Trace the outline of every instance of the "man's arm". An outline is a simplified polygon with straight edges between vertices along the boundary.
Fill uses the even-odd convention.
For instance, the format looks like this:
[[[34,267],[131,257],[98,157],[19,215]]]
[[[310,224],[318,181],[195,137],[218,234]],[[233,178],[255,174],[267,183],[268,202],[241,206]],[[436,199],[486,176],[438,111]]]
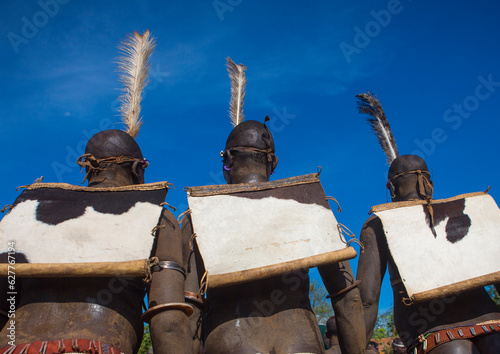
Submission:
[[[339,342],[342,353],[365,353],[366,343],[363,313],[363,309],[359,292],[356,286],[355,281],[350,265],[348,261],[345,261],[324,266],[318,268],[324,284],[331,297],[331,301],[335,314]]]
[[[368,342],[371,338],[377,317],[379,300],[382,282],[387,266],[387,249],[382,226],[379,218],[372,216],[367,220],[362,229],[360,236],[360,240],[364,247],[364,252],[360,254],[356,279],[360,280],[359,289],[364,310],[365,325],[366,331],[366,341]]]
[[[166,267],[153,272],[151,283],[148,290],[149,310],[152,316],[150,322],[150,332],[154,353],[191,353],[191,338],[189,328],[189,319],[185,309],[187,305],[184,300],[184,275],[178,270],[178,266],[184,267],[182,252],[182,235],[178,222],[170,212],[164,210],[161,219],[156,246],[155,255],[161,261],[175,262]]]
[[[183,256],[187,274],[187,278],[185,282],[184,287],[186,301],[192,304],[194,309],[194,314],[189,318],[190,326],[190,331],[193,353],[197,354],[204,351],[201,348],[202,324],[202,320],[206,305],[204,297],[200,298],[200,282],[204,272],[203,264],[197,247],[196,240],[193,236],[194,233],[190,216],[188,213],[181,221],[182,225],[183,249]]]

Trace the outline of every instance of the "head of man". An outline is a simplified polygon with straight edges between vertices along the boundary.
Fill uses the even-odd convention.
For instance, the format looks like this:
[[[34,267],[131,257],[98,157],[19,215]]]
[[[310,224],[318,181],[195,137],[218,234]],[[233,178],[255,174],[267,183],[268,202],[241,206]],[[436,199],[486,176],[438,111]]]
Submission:
[[[418,156],[414,155],[401,155],[392,162],[389,169],[387,187],[390,190],[392,201],[404,201],[420,199],[425,200],[432,197],[433,191],[433,185],[428,168],[424,160]]]
[[[88,179],[88,186],[119,186],[144,183],[144,170],[148,164],[144,158],[140,149],[136,141],[127,133],[123,131],[111,129],[99,132],[90,138],[85,149],[85,155],[81,156],[77,162],[81,167],[85,167],[87,173],[85,178]]]
[[[399,338],[395,338],[392,342],[392,349],[394,354],[405,354],[406,352],[406,348],[401,339]]]
[[[329,348],[335,345],[339,345],[338,344],[337,325],[336,324],[335,316],[331,316],[327,321],[326,324],[325,341],[326,343]]]
[[[231,132],[226,142],[225,149],[222,153],[224,178],[228,184],[267,182],[271,174],[277,166],[278,159],[275,155],[275,149],[273,137],[266,125],[257,121],[249,120],[238,124]]]
[[[366,349],[366,353],[379,353],[379,346],[377,342],[373,341],[369,341]]]

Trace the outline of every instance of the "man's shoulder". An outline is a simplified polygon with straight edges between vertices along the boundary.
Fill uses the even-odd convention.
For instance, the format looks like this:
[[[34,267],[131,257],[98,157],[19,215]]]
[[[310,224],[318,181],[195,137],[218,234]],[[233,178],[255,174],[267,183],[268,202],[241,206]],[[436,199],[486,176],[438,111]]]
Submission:
[[[161,213],[160,220],[159,224],[162,225],[168,226],[173,229],[177,230],[180,229],[180,226],[175,216],[174,216],[172,212],[165,208],[163,208]]]
[[[378,229],[382,227],[382,225],[381,221],[379,217],[375,215],[371,215],[365,222],[362,228],[362,230],[368,229],[369,228],[374,229]]]
[[[365,246],[372,247],[378,246],[379,247],[386,244],[384,229],[380,218],[375,215],[371,215],[365,222],[361,230],[360,235],[360,240]]]

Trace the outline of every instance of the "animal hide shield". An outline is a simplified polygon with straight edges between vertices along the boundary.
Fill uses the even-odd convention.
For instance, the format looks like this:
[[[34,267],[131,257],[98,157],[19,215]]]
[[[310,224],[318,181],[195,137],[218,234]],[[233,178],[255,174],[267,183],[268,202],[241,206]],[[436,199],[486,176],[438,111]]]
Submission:
[[[272,182],[245,184],[222,185],[188,188],[188,199],[192,222],[198,246],[208,274],[208,286],[213,287],[239,283],[268,277],[303,268],[307,268],[356,257],[356,253],[352,247],[347,247],[337,222],[330,208],[317,174],[311,174]]]
[[[15,254],[18,259],[22,257],[32,264],[102,263],[144,260],[149,259],[155,238],[150,234],[158,223],[163,209],[160,204],[165,200],[169,184],[164,182],[153,184],[137,185],[105,189],[73,186],[65,184],[35,184],[27,187],[16,200],[11,211],[0,221],[0,245],[6,253],[9,243],[15,243]],[[16,268],[23,265],[17,263]]]
[[[473,193],[442,200],[432,200],[432,206],[436,237],[431,230],[429,214],[425,201],[389,203],[373,207],[372,211],[382,222],[389,249],[399,271],[403,283],[411,299],[416,302],[430,299],[469,289],[483,286],[500,280],[500,211],[492,197],[484,193]]]

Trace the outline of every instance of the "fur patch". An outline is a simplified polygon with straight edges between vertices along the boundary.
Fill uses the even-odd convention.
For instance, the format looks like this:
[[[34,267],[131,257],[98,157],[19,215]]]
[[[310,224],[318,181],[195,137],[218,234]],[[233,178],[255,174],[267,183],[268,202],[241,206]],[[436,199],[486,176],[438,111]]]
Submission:
[[[281,192],[278,198],[272,196],[272,189],[265,198],[249,198],[239,193],[201,197],[188,197],[194,231],[197,236],[197,242],[206,267],[210,274],[215,275],[257,268],[313,256],[346,248],[346,244],[337,227],[337,222],[330,208],[313,202],[303,203],[290,198],[286,200]],[[316,194],[311,198],[326,200],[324,195]],[[288,187],[298,189],[304,188],[300,186]],[[291,195],[300,194],[297,189]]]
[[[404,284],[409,295],[415,294],[459,282],[491,274],[500,271],[500,210],[491,196],[487,195],[481,195],[433,205],[437,238],[430,229],[427,208],[421,205],[410,206],[375,212],[382,222],[390,251],[397,266]]]
[[[67,199],[68,195],[64,191],[53,190],[51,196],[41,200],[35,200],[31,191],[24,191],[9,214],[4,217],[0,224],[0,243],[5,250],[9,241],[14,241],[16,253],[25,255],[30,263],[69,263],[92,262],[112,262],[129,261],[149,258],[154,240],[151,231],[158,223],[163,208],[157,204],[143,200],[137,201],[125,192],[102,192],[93,205],[86,197],[87,193],[78,191],[80,197],[76,200]],[[165,192],[157,190],[155,199],[165,198]],[[93,192],[92,198],[96,198],[96,192]],[[28,197],[21,197],[28,192]],[[127,203],[122,203],[125,198]],[[112,206],[118,204],[117,208]]]

